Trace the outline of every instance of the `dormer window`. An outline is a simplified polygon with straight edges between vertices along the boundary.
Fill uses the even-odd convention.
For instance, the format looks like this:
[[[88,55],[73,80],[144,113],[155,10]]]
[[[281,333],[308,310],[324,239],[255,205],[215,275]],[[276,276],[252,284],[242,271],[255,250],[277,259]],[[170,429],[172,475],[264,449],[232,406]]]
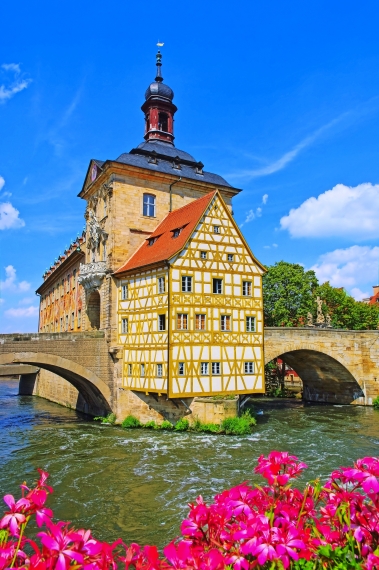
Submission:
[[[195,172],[196,174],[203,175],[203,170],[204,164],[202,162],[198,162],[196,165]]]
[[[175,169],[180,170],[181,170],[180,160],[179,157],[175,157],[174,160],[172,167]]]
[[[153,150],[151,154],[148,159],[148,163],[153,164],[158,164],[158,161],[156,155],[157,155],[156,151]]]
[[[180,233],[181,235],[182,228],[178,228],[174,230],[173,233],[173,238],[175,238],[179,237]]]
[[[154,238],[149,238],[148,241],[148,245],[151,246],[156,242],[158,238],[156,237],[152,237]]]
[[[150,194],[144,194],[143,197],[143,215],[149,217],[155,217],[156,203],[156,198],[154,195]]]

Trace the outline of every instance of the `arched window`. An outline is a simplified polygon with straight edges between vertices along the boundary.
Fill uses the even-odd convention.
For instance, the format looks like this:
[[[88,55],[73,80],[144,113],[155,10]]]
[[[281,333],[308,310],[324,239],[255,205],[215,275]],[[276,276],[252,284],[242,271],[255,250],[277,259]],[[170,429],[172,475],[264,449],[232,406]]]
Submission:
[[[143,215],[146,216],[151,217],[155,217],[156,199],[155,195],[149,194],[144,194],[143,197]]]
[[[158,129],[165,132],[168,132],[168,115],[165,113],[161,112],[159,113],[158,124]]]

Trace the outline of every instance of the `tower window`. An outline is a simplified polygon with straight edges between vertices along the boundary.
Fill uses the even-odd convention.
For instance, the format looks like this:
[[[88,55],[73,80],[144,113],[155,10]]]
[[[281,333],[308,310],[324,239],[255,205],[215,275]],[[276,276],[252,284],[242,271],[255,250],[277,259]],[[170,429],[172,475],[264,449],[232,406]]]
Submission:
[[[150,194],[144,194],[143,197],[143,215],[146,216],[151,217],[155,217],[156,203],[156,198],[154,195]]]
[[[168,116],[166,113],[160,112],[158,118],[158,129],[165,132],[168,132]]]

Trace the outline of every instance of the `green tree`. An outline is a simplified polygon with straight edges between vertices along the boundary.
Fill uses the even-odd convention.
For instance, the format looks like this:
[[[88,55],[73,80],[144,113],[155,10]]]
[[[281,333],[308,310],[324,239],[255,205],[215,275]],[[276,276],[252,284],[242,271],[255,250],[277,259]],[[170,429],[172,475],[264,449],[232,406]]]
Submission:
[[[342,288],[336,288],[331,286],[328,281],[318,287],[315,292],[323,301],[323,311],[324,315],[329,314],[331,318],[331,323],[334,328],[341,328],[353,330],[358,330],[377,329],[379,322],[379,307],[375,305],[369,305],[365,303],[357,301],[352,297]]]
[[[266,326],[283,326],[292,327],[305,325],[308,311],[315,315],[315,292],[318,286],[318,281],[313,270],[305,271],[301,265],[280,261],[267,268],[267,272],[263,277],[264,318]]]

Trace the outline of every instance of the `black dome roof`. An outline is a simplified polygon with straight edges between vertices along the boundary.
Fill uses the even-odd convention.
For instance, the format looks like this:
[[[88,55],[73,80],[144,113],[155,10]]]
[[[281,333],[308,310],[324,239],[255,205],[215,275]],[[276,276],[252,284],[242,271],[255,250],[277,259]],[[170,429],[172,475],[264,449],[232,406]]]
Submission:
[[[153,81],[147,89],[145,93],[145,99],[148,100],[151,96],[156,96],[164,98],[170,101],[174,98],[174,93],[172,89],[168,86],[159,81]]]

